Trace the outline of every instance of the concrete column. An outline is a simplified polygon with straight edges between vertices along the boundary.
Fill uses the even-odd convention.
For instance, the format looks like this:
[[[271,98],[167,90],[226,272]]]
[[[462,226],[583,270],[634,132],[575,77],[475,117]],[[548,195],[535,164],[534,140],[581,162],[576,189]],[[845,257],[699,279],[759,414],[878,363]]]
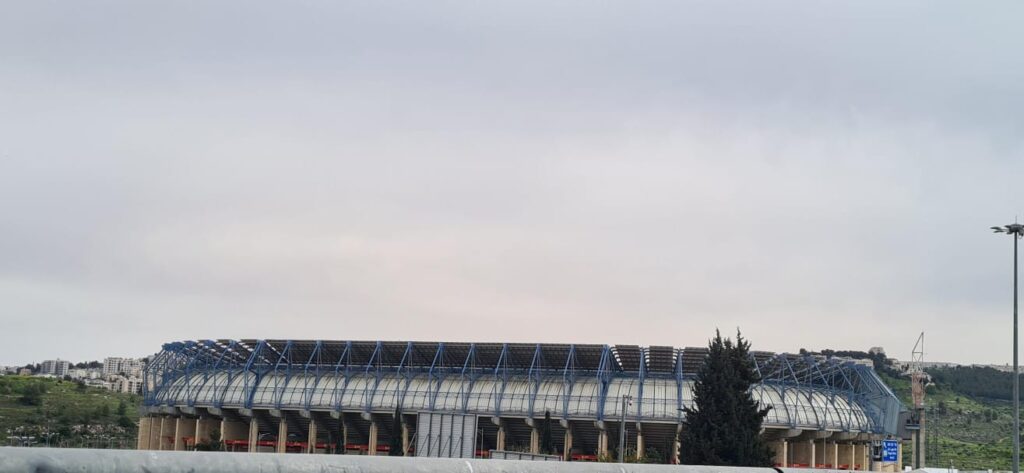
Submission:
[[[608,455],[608,434],[606,430],[600,430],[598,434],[598,454],[599,458],[606,458]]]
[[[573,434],[571,426],[565,429],[564,439],[563,460],[566,461],[570,461],[573,441]]]
[[[506,428],[503,422],[502,424],[498,426],[496,446],[496,450],[502,451],[506,450]]]
[[[792,465],[805,466],[813,469],[816,461],[815,454],[815,443],[812,439],[805,441],[795,441],[789,446],[792,450]]]
[[[645,448],[643,435],[642,430],[638,430],[637,434],[636,447],[636,454],[638,461],[645,456]]]
[[[151,427],[151,419],[148,417],[140,417],[139,422],[137,438],[137,450],[149,450],[149,430]]]
[[[248,451],[251,453],[258,452],[259,427],[257,421],[254,417],[250,419],[249,425],[248,444]]]
[[[774,448],[775,454],[775,465],[783,468],[788,467],[788,442],[786,439],[776,440]]]
[[[851,443],[847,445],[849,455],[848,458],[848,470],[857,470],[856,451],[856,444]]]
[[[276,447],[276,453],[286,453],[287,444],[288,436],[288,428],[286,420],[283,416],[279,420]]]
[[[160,450],[160,434],[162,426],[162,417],[151,417],[150,428],[148,434],[149,438],[148,447],[149,450]]]
[[[676,460],[679,456],[681,447],[680,438],[680,432],[677,430],[674,441],[673,440],[671,451],[671,455],[670,464],[677,464]]]
[[[853,448],[855,452],[854,459],[854,464],[853,468],[857,470],[866,470],[868,466],[863,460],[866,456],[865,451],[866,450],[864,445],[860,443],[856,443]]]
[[[838,464],[838,444],[835,442],[823,442],[823,448],[822,461],[825,465],[825,468],[836,469]]]
[[[409,431],[409,427],[407,423],[403,421],[401,424],[402,446],[402,456],[408,456],[410,449],[410,444]]]
[[[307,453],[316,453],[317,439],[317,426],[315,418],[311,417],[309,423],[309,428],[307,444]]]
[[[903,443],[901,440],[898,445],[897,456],[897,462],[896,466],[895,471],[902,471],[903,467]]]
[[[539,432],[536,426],[532,427],[531,426],[530,449],[530,453],[535,455],[540,453],[539,436]]]
[[[341,430],[342,454],[347,454],[347,447],[349,439],[349,429],[348,424],[345,420],[344,416],[342,416],[341,421]]]
[[[209,443],[212,439],[212,430],[216,428],[218,423],[215,419],[201,418],[196,420],[196,443]],[[223,434],[221,431],[220,435],[223,440]]]
[[[178,418],[176,424],[176,432],[175,437],[174,450],[179,451],[189,450],[190,445],[186,443],[186,438],[191,438],[191,446],[195,446],[196,427],[196,423],[194,419]]]
[[[234,440],[244,440],[247,436],[247,426],[244,422],[232,421],[225,419],[221,423],[221,436],[223,441]]]
[[[164,450],[169,451],[174,449],[174,442],[175,428],[177,419],[172,417],[164,417],[161,422],[160,443],[160,450]]]
[[[376,455],[377,451],[378,427],[376,420],[375,419],[370,422],[369,434],[368,449],[368,455]]]

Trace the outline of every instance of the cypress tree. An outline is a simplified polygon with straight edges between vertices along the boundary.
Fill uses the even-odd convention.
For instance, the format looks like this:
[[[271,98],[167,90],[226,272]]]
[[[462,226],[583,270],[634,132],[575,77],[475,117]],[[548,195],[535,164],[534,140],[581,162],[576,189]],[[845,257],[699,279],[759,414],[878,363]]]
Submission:
[[[402,437],[402,422],[401,417],[402,415],[400,406],[396,406],[393,423],[391,427],[388,456],[404,456]]]
[[[554,454],[554,448],[552,439],[550,411],[545,411],[545,415],[544,420],[541,426],[541,430],[540,449],[542,454]]]
[[[685,407],[680,455],[683,464],[762,467],[772,466],[772,451],[760,436],[761,425],[770,408],[761,408],[749,393],[751,385],[760,381],[749,358],[749,344],[738,331],[735,345],[730,339],[723,339],[716,329],[716,336],[709,344],[709,353],[696,377],[693,406]]]

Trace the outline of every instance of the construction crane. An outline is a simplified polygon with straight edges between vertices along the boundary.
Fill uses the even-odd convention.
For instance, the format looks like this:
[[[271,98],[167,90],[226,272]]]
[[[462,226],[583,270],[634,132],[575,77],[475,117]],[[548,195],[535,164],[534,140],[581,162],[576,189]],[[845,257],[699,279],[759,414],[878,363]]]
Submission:
[[[913,408],[911,419],[911,425],[907,426],[912,430],[913,459],[912,464],[914,469],[925,468],[925,451],[926,447],[925,436],[925,411],[924,407],[925,395],[925,386],[929,376],[924,372],[925,340],[925,335],[923,331],[917,340],[912,351],[911,361],[908,370],[911,380],[911,389]]]

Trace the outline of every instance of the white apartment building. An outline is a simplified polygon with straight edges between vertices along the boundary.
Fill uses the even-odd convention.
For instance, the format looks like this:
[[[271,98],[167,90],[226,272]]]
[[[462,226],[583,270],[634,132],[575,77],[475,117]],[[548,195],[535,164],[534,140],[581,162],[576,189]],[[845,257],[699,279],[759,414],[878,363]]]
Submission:
[[[108,357],[104,359],[102,374],[104,376],[116,375],[120,373],[124,362],[124,359],[120,357]]]
[[[45,360],[41,366],[41,374],[54,375],[52,376],[61,377],[67,375],[70,368],[70,363],[65,360],[55,359],[57,360]]]
[[[142,379],[135,377],[127,377],[118,375],[112,377],[109,389],[118,392],[140,394],[142,386]]]
[[[113,375],[125,374],[130,377],[141,377],[144,366],[142,359],[115,357],[109,357],[104,359],[102,374],[105,377]]]

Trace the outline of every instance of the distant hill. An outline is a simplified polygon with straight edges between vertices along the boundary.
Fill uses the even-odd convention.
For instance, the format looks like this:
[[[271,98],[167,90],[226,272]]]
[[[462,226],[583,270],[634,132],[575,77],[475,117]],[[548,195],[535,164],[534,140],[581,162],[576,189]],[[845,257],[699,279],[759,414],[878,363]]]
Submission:
[[[1009,470],[1012,465],[1012,374],[988,367],[932,367],[925,370],[932,380],[926,389],[926,462],[928,467],[947,468],[951,465],[962,470]],[[893,366],[883,354],[872,354],[861,351],[844,351],[822,350],[821,354],[872,360],[875,370],[907,407],[912,405],[909,379]],[[908,442],[904,446],[904,462],[909,466],[911,449]]]
[[[51,445],[82,446],[101,448],[135,448],[140,397],[132,394],[116,393],[103,389],[87,387],[83,384],[70,381],[22,376],[1,376],[0,381],[0,445],[9,445],[21,443],[45,444],[48,436]]]

